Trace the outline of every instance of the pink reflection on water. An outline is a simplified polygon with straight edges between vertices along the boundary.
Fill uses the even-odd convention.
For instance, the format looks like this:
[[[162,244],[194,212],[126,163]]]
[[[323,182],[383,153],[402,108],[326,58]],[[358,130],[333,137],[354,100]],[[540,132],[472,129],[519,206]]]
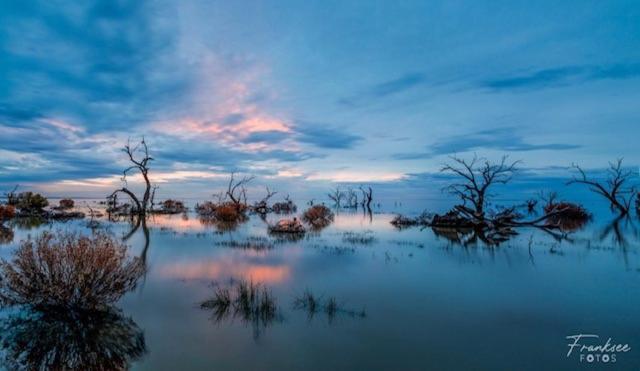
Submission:
[[[239,262],[234,262],[228,259],[222,260],[185,262],[171,263],[160,267],[159,271],[161,276],[167,278],[189,280],[224,280],[230,278],[243,278],[258,283],[280,283],[288,280],[291,275],[291,270],[289,266],[282,264],[274,265],[257,263]]]
[[[148,222],[149,226],[160,228],[167,228],[179,232],[202,231],[210,229],[207,225],[203,224],[198,218],[193,216],[175,215],[166,215],[156,214],[151,217]]]

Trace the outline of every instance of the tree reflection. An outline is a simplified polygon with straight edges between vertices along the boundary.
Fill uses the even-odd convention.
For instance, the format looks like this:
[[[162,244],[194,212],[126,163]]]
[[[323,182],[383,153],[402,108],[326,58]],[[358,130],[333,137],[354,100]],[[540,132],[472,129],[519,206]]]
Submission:
[[[14,238],[14,233],[12,229],[0,225],[0,245],[4,244],[8,244],[12,242]]]
[[[3,364],[9,369],[44,370],[65,370],[69,369],[86,370],[112,370],[129,369],[132,362],[142,357],[147,351],[143,332],[131,318],[125,317],[116,309],[95,312],[61,311],[36,311],[27,309],[0,320],[0,340],[3,353]]]

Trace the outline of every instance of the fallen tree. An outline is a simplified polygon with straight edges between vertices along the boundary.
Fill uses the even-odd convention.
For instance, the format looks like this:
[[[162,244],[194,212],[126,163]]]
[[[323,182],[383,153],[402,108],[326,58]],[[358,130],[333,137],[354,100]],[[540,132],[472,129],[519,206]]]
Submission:
[[[396,216],[390,223],[399,228],[414,226],[430,227],[436,230],[462,230],[473,231],[473,239],[479,239],[489,244],[497,244],[517,233],[514,228],[528,226],[547,230],[554,229],[569,229],[578,225],[584,225],[584,221],[588,219],[588,213],[581,206],[567,202],[555,203],[556,194],[551,194],[542,216],[529,220],[525,220],[523,215],[517,211],[517,206],[487,210],[488,191],[496,184],[507,184],[517,170],[516,166],[519,162],[508,162],[505,155],[497,164],[475,156],[469,161],[452,156],[453,164],[444,165],[442,171],[452,173],[461,180],[443,188],[457,197],[463,202],[455,206],[443,215],[425,213],[413,218],[400,215]],[[529,203],[529,211],[536,205]]]

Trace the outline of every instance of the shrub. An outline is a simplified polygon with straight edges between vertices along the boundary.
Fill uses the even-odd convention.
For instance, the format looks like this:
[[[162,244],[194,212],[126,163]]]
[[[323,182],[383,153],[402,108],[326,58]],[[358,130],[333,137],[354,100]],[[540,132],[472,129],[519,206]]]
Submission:
[[[0,224],[7,220],[11,219],[16,216],[15,215],[15,207],[10,205],[0,205]]]
[[[242,215],[240,211],[237,206],[233,203],[225,203],[220,205],[215,209],[214,216],[218,221],[225,222],[234,222],[240,220]]]
[[[3,259],[0,263],[0,302],[4,305],[27,305],[36,308],[64,308],[86,310],[100,309],[115,302],[135,287],[138,280],[145,272],[145,266],[139,258],[128,259],[126,255],[127,246],[109,235],[101,232],[91,236],[82,236],[70,233],[54,233],[45,232],[34,240],[30,238],[22,242],[21,246],[14,253],[12,261],[8,262]]]
[[[168,214],[176,214],[183,213],[187,210],[183,202],[181,201],[169,199],[162,202],[160,212]]]
[[[556,226],[561,229],[567,231],[576,230],[581,228],[590,220],[591,216],[589,212],[581,205],[574,203],[563,201],[555,203],[548,203],[544,208],[545,216],[554,213],[558,213],[547,220],[547,225],[552,226]]]
[[[75,204],[74,200],[70,199],[61,199],[59,202],[59,209],[65,210],[74,208]]]
[[[327,207],[323,205],[315,205],[305,211],[302,218],[305,222],[309,224],[315,228],[323,228],[327,226],[332,223],[334,219],[334,215],[332,211]]]
[[[202,217],[213,217],[218,204],[208,201],[201,204],[197,204],[195,207],[196,212]]]
[[[11,198],[9,204],[22,211],[41,211],[45,207],[49,205],[47,198],[37,193],[29,192],[23,192]]]

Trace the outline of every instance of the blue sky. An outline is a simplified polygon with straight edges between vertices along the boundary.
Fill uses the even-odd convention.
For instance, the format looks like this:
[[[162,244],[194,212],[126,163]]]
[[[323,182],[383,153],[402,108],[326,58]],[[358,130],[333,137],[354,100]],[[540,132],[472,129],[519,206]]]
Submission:
[[[186,191],[193,195],[209,195],[230,170],[258,175],[258,184],[271,184],[284,189],[324,189],[336,182],[375,183],[386,189],[421,182],[426,187],[448,155],[498,157],[504,154],[523,161],[526,178],[564,176],[562,168],[576,162],[594,170],[621,156],[629,166],[640,164],[636,143],[640,134],[640,5],[637,1],[585,2],[368,1],[183,1],[109,1],[102,2],[2,1],[0,15],[0,187],[8,188],[15,183],[51,194],[104,194],[119,183],[119,173],[127,164],[120,149],[125,142],[145,136],[155,158],[154,174],[164,196]]]

